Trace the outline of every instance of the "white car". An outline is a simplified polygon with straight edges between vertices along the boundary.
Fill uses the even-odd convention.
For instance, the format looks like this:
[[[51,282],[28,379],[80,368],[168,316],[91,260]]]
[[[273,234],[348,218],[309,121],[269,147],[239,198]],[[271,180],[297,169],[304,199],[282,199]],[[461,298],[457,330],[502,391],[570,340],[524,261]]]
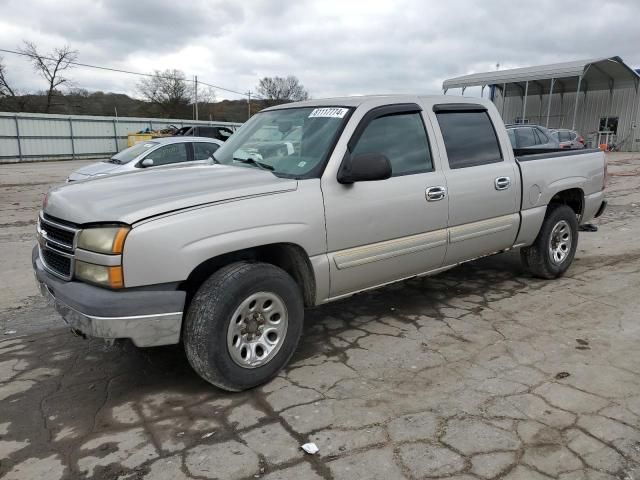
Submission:
[[[67,182],[90,179],[100,176],[126,172],[139,171],[144,169],[175,164],[204,164],[212,161],[214,152],[224,143],[220,140],[204,137],[163,137],[139,143],[120,152],[108,159],[80,168],[69,175]]]

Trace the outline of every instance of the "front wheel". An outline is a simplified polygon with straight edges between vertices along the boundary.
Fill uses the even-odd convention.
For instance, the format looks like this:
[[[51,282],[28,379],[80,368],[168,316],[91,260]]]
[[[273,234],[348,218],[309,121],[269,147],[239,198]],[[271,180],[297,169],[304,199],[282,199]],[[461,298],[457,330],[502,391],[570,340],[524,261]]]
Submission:
[[[551,279],[559,277],[564,274],[571,264],[576,253],[578,238],[578,224],[575,212],[569,206],[558,204],[551,204],[549,208],[541,229],[533,245],[522,249],[521,256],[523,263],[531,272],[535,276],[546,279]]]
[[[231,391],[240,391],[265,383],[276,375],[288,362],[296,348],[302,331],[304,309],[301,291],[296,283],[286,272],[270,264],[239,262],[225,267],[211,275],[198,290],[189,307],[185,321],[184,334],[184,345],[188,360],[194,369],[202,378],[216,386]]]

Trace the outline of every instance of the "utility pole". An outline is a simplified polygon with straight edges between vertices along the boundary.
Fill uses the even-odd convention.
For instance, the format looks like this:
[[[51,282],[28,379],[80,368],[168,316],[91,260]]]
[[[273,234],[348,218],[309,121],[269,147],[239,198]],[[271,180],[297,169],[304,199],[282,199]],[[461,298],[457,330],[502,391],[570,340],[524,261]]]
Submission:
[[[198,83],[197,74],[195,77],[195,119],[197,122],[198,118]]]
[[[251,116],[251,91],[249,91],[247,95],[248,95],[247,104],[248,102],[248,115],[247,120],[249,120]]]

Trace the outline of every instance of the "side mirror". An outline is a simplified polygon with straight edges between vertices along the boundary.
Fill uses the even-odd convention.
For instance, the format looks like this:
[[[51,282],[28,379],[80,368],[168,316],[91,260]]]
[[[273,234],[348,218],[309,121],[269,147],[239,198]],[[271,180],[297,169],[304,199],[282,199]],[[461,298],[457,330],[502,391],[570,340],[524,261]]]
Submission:
[[[147,168],[145,167],[150,167],[154,165],[154,163],[153,159],[149,158],[146,158],[141,162],[141,166]]]
[[[389,160],[385,155],[381,154],[370,153],[359,155],[352,157],[348,155],[343,161],[338,173],[337,178],[338,182],[344,184],[350,184],[361,181],[371,181],[384,180],[390,178],[392,174],[392,168]]]

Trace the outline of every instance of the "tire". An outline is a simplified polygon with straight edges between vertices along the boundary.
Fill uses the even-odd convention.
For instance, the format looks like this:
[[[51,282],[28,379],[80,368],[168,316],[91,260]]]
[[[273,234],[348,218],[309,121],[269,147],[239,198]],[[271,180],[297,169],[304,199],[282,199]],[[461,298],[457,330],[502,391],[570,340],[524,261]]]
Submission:
[[[561,204],[550,204],[540,231],[534,243],[529,247],[521,249],[521,258],[523,264],[534,276],[545,279],[551,279],[560,277],[565,273],[573,261],[577,247],[578,237],[578,223],[575,212],[568,206]]]
[[[188,308],[183,331],[183,341],[186,354],[191,366],[203,379],[220,388],[230,391],[239,391],[251,388],[269,381],[287,364],[295,350],[302,332],[304,313],[304,308],[301,290],[292,277],[278,267],[264,263],[239,262],[224,267],[213,274],[199,287]]]

